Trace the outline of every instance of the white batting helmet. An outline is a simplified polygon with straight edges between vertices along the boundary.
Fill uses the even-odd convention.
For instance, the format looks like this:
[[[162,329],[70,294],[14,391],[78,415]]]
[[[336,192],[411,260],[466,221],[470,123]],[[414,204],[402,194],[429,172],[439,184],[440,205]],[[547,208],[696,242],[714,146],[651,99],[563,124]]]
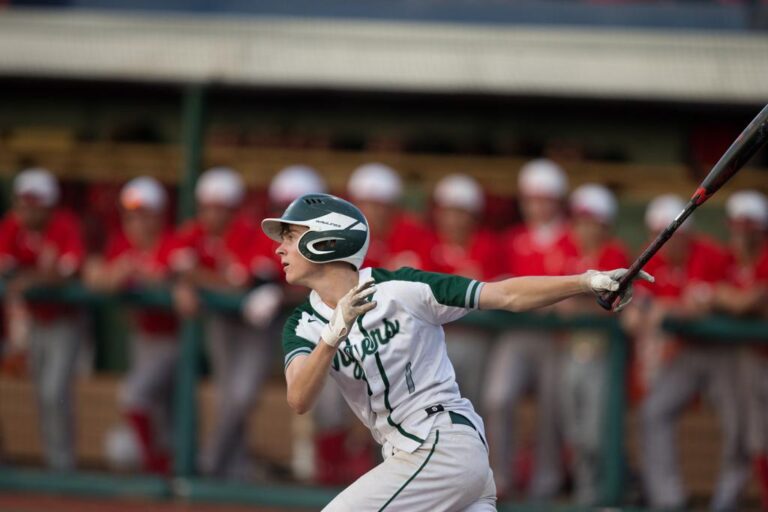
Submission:
[[[299,164],[289,166],[283,169],[274,176],[270,183],[268,193],[270,201],[275,204],[282,205],[290,203],[299,197],[307,194],[318,193],[325,193],[327,189],[326,183],[317,171],[313,168],[306,165]]]
[[[756,190],[742,190],[731,195],[726,203],[726,212],[729,220],[735,221],[740,220],[745,220],[753,222],[763,227],[768,227],[768,201],[765,195]]]
[[[167,198],[165,190],[158,180],[149,176],[142,176],[133,179],[126,183],[121,189],[119,198],[121,206],[126,210],[132,210],[143,208],[157,213],[162,211],[166,207]]]
[[[471,176],[464,174],[451,174],[441,179],[436,185],[433,196],[436,204],[442,207],[450,207],[463,209],[476,214],[481,212],[485,205],[485,199],[483,191],[478,182]]]
[[[42,168],[29,168],[18,174],[14,180],[13,185],[13,191],[16,196],[30,196],[36,198],[44,207],[50,207],[56,204],[59,198],[59,188],[58,181],[50,171]]]
[[[402,192],[402,182],[400,177],[397,172],[390,167],[380,163],[368,163],[359,167],[353,172],[348,181],[348,192],[351,198],[356,201],[374,201],[382,203],[395,203],[400,199]]]
[[[241,203],[245,195],[245,185],[240,175],[232,169],[227,167],[215,167],[208,170],[201,175],[196,185],[195,194],[197,201],[201,203],[214,203],[229,207],[236,207]]]
[[[672,194],[665,194],[655,198],[648,204],[645,215],[645,222],[647,227],[653,231],[661,231],[667,227],[685,208],[685,203],[683,199],[676,195]],[[681,231],[686,231],[690,230],[693,224],[693,216],[691,215],[686,220],[678,229]]]
[[[568,180],[565,171],[558,165],[554,162],[548,159],[536,159],[525,164],[521,169],[518,178],[518,185],[520,193],[524,195],[550,197],[556,199],[560,199],[566,196],[568,185]]]
[[[603,185],[590,183],[579,186],[572,193],[570,197],[570,204],[571,210],[575,215],[584,214],[594,218],[604,224],[612,224],[615,218],[617,211],[617,202],[613,193]]]

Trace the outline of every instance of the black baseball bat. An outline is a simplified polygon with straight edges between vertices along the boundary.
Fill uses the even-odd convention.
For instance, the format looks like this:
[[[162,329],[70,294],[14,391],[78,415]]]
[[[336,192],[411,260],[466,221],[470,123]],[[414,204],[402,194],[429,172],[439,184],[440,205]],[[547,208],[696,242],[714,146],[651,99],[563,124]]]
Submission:
[[[635,277],[647,263],[671,237],[682,223],[690,216],[693,211],[706,201],[742,168],[757,151],[768,139],[768,105],[766,105],[741,133],[726,151],[698,187],[688,203],[680,213],[655,239],[632,264],[625,275],[620,279],[619,288],[615,291],[598,296],[597,302],[606,310],[612,310],[617,298],[621,296]]]

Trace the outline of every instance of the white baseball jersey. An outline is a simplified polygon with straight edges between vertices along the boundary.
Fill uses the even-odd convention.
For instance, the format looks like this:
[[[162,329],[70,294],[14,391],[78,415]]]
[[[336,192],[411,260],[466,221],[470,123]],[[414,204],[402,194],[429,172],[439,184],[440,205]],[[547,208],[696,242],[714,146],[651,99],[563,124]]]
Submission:
[[[359,419],[370,429],[375,440],[381,444],[388,442],[396,448],[411,453],[425,441],[436,418],[426,410],[436,406],[461,414],[470,420],[484,440],[484,426],[469,400],[461,397],[452,365],[447,356],[442,325],[459,318],[477,307],[483,283],[462,277],[425,272],[409,268],[394,271],[366,268],[360,271],[360,283],[372,275],[376,283],[377,290],[372,298],[378,303],[373,310],[358,318],[347,339],[343,340],[332,362],[330,372],[345,399]],[[313,290],[307,302],[296,308],[286,323],[283,335],[286,368],[298,354],[310,354],[320,340],[321,331],[333,312]]]

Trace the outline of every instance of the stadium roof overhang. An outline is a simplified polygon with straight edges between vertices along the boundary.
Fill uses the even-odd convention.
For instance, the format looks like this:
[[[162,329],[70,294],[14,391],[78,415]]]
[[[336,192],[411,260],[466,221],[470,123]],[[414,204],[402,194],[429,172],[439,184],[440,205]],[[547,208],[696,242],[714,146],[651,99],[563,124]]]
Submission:
[[[187,83],[192,82],[258,86],[439,93],[455,93],[742,103],[768,103],[768,39],[761,33],[713,31],[543,27],[393,22],[382,21],[176,15],[159,15],[9,10],[0,14],[0,75]]]

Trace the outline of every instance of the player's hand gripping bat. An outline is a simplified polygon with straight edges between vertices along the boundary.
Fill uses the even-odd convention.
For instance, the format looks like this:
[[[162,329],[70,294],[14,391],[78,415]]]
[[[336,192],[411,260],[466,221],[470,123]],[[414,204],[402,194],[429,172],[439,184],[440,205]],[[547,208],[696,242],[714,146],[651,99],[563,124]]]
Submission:
[[[626,274],[620,280],[619,288],[615,291],[599,296],[597,300],[600,305],[607,310],[612,310],[617,298],[621,296],[628,286],[647,262],[651,259],[695,209],[706,201],[743,167],[746,163],[768,139],[768,105],[766,105],[730,146],[699,186],[686,206],[680,213],[656,238],[633,263]]]

